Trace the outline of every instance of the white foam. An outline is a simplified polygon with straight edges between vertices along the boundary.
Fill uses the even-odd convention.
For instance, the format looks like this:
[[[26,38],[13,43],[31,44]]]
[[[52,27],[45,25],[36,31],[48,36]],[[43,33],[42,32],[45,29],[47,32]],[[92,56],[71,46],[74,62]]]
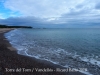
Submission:
[[[37,45],[33,42],[27,42],[27,41],[23,43],[21,43],[21,46],[16,44],[17,41],[15,40],[11,40],[11,42],[14,46],[15,44],[15,46],[18,50],[18,54],[21,54],[22,52],[22,54],[27,56],[34,57],[37,59],[50,61],[51,62],[55,64],[59,64],[59,61],[53,61],[50,56],[50,60],[48,57],[47,59],[45,53],[49,54],[51,56],[55,55],[56,56],[55,59],[57,57],[62,58],[59,56],[63,55],[67,55],[70,56],[74,58],[78,58],[77,57],[81,59],[81,60],[86,62],[90,62],[90,63],[95,65],[95,62],[97,62],[97,65],[100,66],[100,61],[98,61],[94,59],[90,59],[90,60],[86,57],[78,57],[80,56],[76,54],[78,53],[73,54],[69,52],[68,52],[65,50],[61,48],[55,49],[55,50],[52,48],[48,49],[48,52],[47,50],[46,52],[47,48],[42,47]],[[33,44],[33,46],[36,46],[38,48],[37,51],[38,49],[37,54],[36,55],[32,54],[34,55],[30,55],[27,53],[28,49],[29,48],[26,48],[28,44]],[[17,34],[18,33],[19,35],[18,31],[15,30],[9,33],[12,33],[6,38],[11,39],[11,36],[12,38],[15,34],[16,33]],[[80,71],[80,72],[85,74],[88,75],[93,75],[88,72]],[[70,66],[67,65],[63,66],[68,68]],[[39,53],[42,53],[40,54],[38,54],[38,53],[39,50]],[[29,46],[28,46],[28,47],[32,48]]]
[[[41,60],[45,60],[52,62],[54,64],[58,64],[59,66],[59,62],[55,62],[51,60],[43,58],[41,59],[41,55],[37,54],[37,56],[32,55],[28,55],[26,51],[26,55],[32,57],[34,57]],[[72,54],[70,53],[69,53],[63,49],[59,48],[57,50],[53,50],[55,51],[51,53],[54,53],[52,54],[57,53],[55,54],[59,55],[59,53],[70,55]],[[87,71],[88,72],[84,71],[78,71],[80,72],[87,75],[94,75],[92,74]],[[62,67],[64,67],[68,68],[70,66],[66,64],[66,65]],[[88,59],[84,59],[84,61],[88,61]],[[76,57],[80,55],[78,55],[73,56]],[[52,51],[52,49],[53,48],[49,49]],[[61,64],[61,66],[62,66],[62,65]]]
[[[78,71],[84,74],[89,75],[94,75],[88,72],[88,71],[76,70],[76,73]],[[69,68],[69,65],[66,64],[64,67]],[[75,70],[75,69],[74,68],[74,70]]]
[[[26,53],[24,54],[30,57],[33,57],[40,60],[44,60],[51,62],[54,64],[58,64],[59,66],[58,62],[55,62],[48,59],[43,58],[41,59],[41,55],[39,54],[36,55],[38,56],[33,55],[29,55],[27,52],[27,48],[24,52]]]
[[[37,55],[29,55],[27,52],[29,50],[23,46],[17,46],[17,49],[18,49],[18,54],[22,54],[22,55],[25,55],[30,57],[33,57],[40,60],[46,60],[46,61],[49,61],[52,62],[53,64],[58,64],[59,65],[59,62],[54,62],[55,61],[50,60],[43,57],[43,58],[41,58],[42,56],[40,54],[37,54]],[[69,53],[63,49],[59,48],[57,50],[52,51],[52,48],[49,49],[50,52],[49,53],[56,54],[58,57],[61,52],[63,55],[73,55],[71,53]],[[85,72],[85,71],[78,71],[87,75],[92,75],[92,74],[90,74],[89,72]],[[85,56],[83,59],[86,62],[89,60]],[[65,67],[68,68],[70,66],[66,65],[62,67]],[[76,55],[72,57],[77,57],[78,55]],[[26,45],[26,43],[22,45]],[[40,46],[37,46],[40,47]],[[23,51],[21,52],[21,51]],[[62,66],[62,65],[61,65]]]
[[[78,71],[80,72],[87,75],[94,75],[90,73],[85,71]]]
[[[84,58],[80,57],[81,60],[87,62],[89,62],[94,65],[98,65],[100,68],[100,61],[97,60],[92,58],[88,59],[87,57],[82,57]]]

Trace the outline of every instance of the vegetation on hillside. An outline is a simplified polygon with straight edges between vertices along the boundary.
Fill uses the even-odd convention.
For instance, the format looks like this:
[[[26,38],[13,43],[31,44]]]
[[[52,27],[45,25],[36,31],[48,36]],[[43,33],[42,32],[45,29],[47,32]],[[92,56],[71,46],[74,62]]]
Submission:
[[[30,26],[10,26],[4,25],[0,25],[0,28],[33,28]]]

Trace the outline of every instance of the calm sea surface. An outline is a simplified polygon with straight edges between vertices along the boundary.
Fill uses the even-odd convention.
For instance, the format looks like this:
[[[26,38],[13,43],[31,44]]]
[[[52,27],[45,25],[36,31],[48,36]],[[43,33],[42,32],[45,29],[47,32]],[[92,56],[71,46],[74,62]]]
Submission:
[[[11,31],[10,32],[5,34],[5,35],[10,42],[14,47],[18,49],[18,54],[26,55],[29,56],[34,57],[38,59],[47,60],[53,62],[53,63],[61,65],[65,67],[83,68],[87,68],[88,71],[82,72],[87,74],[88,75],[100,75],[100,31],[99,27],[97,30],[96,28],[92,29],[76,29],[72,28],[74,29],[18,29]]]

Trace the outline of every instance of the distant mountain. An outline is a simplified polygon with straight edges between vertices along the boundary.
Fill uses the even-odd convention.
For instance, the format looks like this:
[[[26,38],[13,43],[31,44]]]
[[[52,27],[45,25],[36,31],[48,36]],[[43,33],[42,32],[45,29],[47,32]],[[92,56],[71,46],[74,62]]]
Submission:
[[[10,26],[4,25],[0,25],[0,28],[33,28],[30,26]]]

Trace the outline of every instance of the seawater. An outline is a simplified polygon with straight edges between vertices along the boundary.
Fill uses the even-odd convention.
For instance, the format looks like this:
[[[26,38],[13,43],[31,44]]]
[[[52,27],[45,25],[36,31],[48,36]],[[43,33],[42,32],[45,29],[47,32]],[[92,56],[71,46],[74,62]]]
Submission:
[[[98,28],[82,28],[70,28],[66,29],[16,29],[5,34],[5,37],[9,40],[12,45],[13,46],[18,49],[18,54],[26,55],[29,56],[34,57],[38,59],[51,61],[52,62],[56,64],[58,64],[65,67],[82,68],[87,68],[88,72],[83,72],[86,73],[88,75],[100,75],[100,29]]]

